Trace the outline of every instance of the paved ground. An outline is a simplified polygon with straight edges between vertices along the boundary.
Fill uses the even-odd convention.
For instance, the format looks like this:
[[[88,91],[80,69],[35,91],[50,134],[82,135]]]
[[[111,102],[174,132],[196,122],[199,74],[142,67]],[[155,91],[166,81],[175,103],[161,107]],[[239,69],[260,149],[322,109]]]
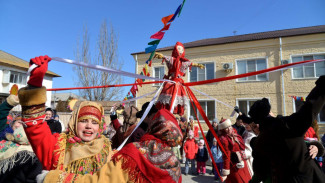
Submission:
[[[219,183],[219,181],[214,180],[214,175],[210,175],[210,174],[212,167],[210,166],[206,166],[207,173],[204,175],[192,175],[190,174],[186,175],[184,174],[185,170],[185,164],[181,164],[182,170],[182,182],[185,183]]]

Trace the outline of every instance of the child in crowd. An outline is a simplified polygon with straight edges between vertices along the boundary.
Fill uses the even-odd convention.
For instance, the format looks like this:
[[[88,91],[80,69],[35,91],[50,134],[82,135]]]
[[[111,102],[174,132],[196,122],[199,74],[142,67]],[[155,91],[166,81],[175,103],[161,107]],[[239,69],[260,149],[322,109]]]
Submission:
[[[223,165],[222,152],[220,148],[220,147],[217,146],[217,141],[214,137],[213,142],[211,149],[211,152],[214,160],[216,164],[220,174],[221,176]],[[214,169],[215,180],[218,180],[219,178],[218,174],[216,169]]]
[[[199,142],[198,149],[196,157],[197,163],[197,174],[205,174],[206,172],[206,162],[208,159],[208,155],[206,147],[204,145],[204,141],[202,138]]]
[[[194,137],[194,133],[191,129],[188,134],[188,137],[186,141],[184,146],[184,150],[186,155],[185,170],[185,174],[186,176],[189,172],[189,165],[191,162],[191,173],[194,174],[195,174],[195,156],[198,150],[198,147],[196,143],[195,142]]]

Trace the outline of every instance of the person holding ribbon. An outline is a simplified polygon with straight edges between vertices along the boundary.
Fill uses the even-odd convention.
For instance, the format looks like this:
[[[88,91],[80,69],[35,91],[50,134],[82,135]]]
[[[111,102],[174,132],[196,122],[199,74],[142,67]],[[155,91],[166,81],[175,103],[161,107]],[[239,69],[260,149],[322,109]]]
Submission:
[[[184,83],[183,78],[187,69],[193,67],[198,67],[204,70],[205,66],[197,63],[193,63],[185,57],[185,50],[183,44],[179,42],[177,42],[173,50],[171,57],[167,57],[160,53],[156,52],[154,58],[163,59],[162,62],[165,61],[168,69],[168,73],[164,77],[165,79],[169,79],[175,82],[174,83],[170,82],[165,82],[165,83],[156,104],[157,108],[161,109],[162,108],[169,110],[175,114],[179,114],[181,117],[184,113],[184,106],[186,106],[188,102],[188,98],[185,90],[182,84]]]
[[[83,101],[78,105],[76,104],[69,122],[67,133],[56,133],[52,134],[50,129],[46,122],[44,122],[45,118],[46,87],[42,87],[43,78],[48,68],[48,62],[52,59],[47,56],[40,56],[30,60],[30,65],[37,65],[31,72],[27,87],[21,88],[18,92],[19,101],[22,106],[22,119],[26,134],[36,155],[42,164],[44,170],[62,170],[71,173],[82,174],[92,174],[101,169],[104,164],[110,159],[111,148],[111,144],[107,138],[103,136],[104,126],[104,109],[100,104],[88,101]]]

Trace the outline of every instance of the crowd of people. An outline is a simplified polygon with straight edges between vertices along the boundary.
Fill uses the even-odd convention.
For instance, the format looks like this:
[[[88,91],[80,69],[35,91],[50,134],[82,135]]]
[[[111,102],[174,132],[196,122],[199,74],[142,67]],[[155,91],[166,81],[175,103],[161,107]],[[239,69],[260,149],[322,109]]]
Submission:
[[[211,120],[212,128],[205,134],[200,134],[198,124],[191,115],[188,119],[183,114],[185,109],[181,105],[174,109],[179,112],[177,117],[167,109],[169,105],[161,100],[156,105],[149,102],[142,105],[141,110],[134,106],[124,107],[122,114],[122,122],[113,108],[110,116],[111,122],[108,126],[104,119],[104,109],[100,104],[90,101],[76,102],[67,126],[65,127],[53,110],[45,107],[46,97],[46,88],[41,85],[51,57],[43,56],[31,59],[31,64],[39,65],[32,71],[28,82],[28,86],[20,89],[17,95],[10,95],[0,106],[0,182],[156,182],[182,182],[182,174],[186,176],[190,174],[201,176],[208,173],[206,168],[208,160],[213,161],[211,174],[214,174],[215,180],[228,183],[247,182],[273,182],[277,183],[288,182],[325,182],[325,175],[321,168],[324,154],[324,146],[319,142],[320,138],[314,130],[317,125],[316,116],[323,107],[325,102],[325,76],[321,76],[316,82],[316,86],[310,93],[300,110],[289,116],[274,116],[271,110],[271,103],[265,98],[257,101],[251,106],[248,116],[235,107],[238,117],[234,123],[229,119],[215,119]],[[11,109],[19,103],[22,107],[21,113],[8,118]],[[185,169],[182,173],[181,163],[185,163]],[[126,142],[120,150],[116,150],[122,143]],[[138,119],[143,119],[141,125]],[[173,63],[169,59],[168,64]]]

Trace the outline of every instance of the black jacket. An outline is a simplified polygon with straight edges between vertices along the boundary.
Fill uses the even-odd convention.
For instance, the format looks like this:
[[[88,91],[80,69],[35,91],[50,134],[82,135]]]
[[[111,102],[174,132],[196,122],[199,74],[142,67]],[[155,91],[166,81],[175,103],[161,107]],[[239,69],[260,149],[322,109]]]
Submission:
[[[299,111],[289,116],[267,117],[260,122],[260,133],[258,137],[252,139],[251,144],[254,158],[253,165],[254,174],[256,182],[262,181],[270,177],[272,178],[272,182],[279,183],[290,183],[294,182],[305,183],[325,183],[325,176],[317,162],[310,157],[308,148],[303,138],[305,133],[311,125],[312,122],[324,105],[325,101],[325,89],[324,83],[321,85],[317,85],[308,96],[306,101]]]
[[[53,119],[49,119],[51,120],[46,120],[47,123],[50,128],[50,129],[53,135],[55,133],[60,133],[62,132],[62,128],[60,122]]]
[[[18,153],[15,159],[16,161],[14,166],[9,170],[2,174],[0,172],[0,182],[3,183],[36,183],[36,176],[42,172],[42,166],[37,157],[31,157],[26,160],[27,159],[21,159],[22,154],[24,153]],[[23,156],[31,156],[26,154]]]
[[[198,149],[198,151],[196,155],[196,160],[200,162],[206,162],[208,159],[208,153],[206,147],[205,147],[201,149]]]

